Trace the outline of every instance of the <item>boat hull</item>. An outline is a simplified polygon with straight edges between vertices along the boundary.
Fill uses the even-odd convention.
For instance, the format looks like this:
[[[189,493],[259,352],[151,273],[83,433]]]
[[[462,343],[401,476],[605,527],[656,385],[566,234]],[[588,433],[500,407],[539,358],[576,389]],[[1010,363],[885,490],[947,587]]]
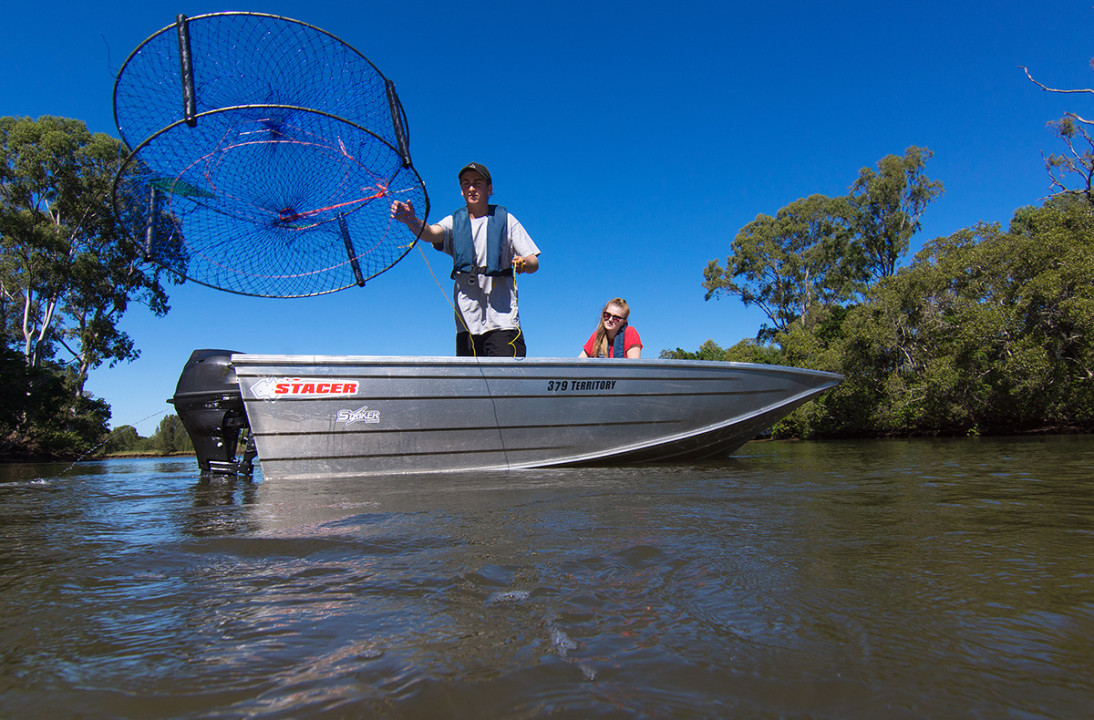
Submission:
[[[778,366],[696,361],[656,360],[447,358],[258,355],[233,354],[232,361],[265,478],[282,479],[641,462],[695,460],[728,454],[801,404],[839,383],[840,375]]]

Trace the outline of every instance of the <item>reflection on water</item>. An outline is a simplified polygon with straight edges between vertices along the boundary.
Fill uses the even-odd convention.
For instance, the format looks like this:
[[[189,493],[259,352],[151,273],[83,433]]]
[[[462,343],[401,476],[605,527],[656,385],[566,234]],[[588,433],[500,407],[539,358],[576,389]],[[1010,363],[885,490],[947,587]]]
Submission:
[[[1031,439],[749,444],[730,459],[704,464],[333,480],[293,485],[243,481],[198,482],[192,458],[0,467],[0,717],[59,716],[120,717],[539,717],[545,715],[683,717],[1079,717],[1094,703],[1094,562],[1093,437]]]

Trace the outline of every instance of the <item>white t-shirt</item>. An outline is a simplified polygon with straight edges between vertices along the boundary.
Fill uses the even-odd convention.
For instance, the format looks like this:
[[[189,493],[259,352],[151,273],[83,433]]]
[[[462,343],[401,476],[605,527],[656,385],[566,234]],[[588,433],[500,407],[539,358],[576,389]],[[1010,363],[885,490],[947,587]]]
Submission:
[[[472,335],[480,335],[492,330],[507,329],[516,329],[520,327],[515,276],[495,277],[480,275],[458,275],[455,280],[454,293],[456,300],[456,331],[468,330]],[[511,266],[512,258],[518,256],[539,255],[540,251],[517,219],[509,212],[507,226],[508,243],[503,247],[501,260],[503,267]],[[487,266],[487,227],[489,216],[470,219],[475,255],[475,264],[481,267]],[[444,240],[441,250],[450,256],[454,254],[452,236],[453,218],[450,214],[437,223],[444,229]]]

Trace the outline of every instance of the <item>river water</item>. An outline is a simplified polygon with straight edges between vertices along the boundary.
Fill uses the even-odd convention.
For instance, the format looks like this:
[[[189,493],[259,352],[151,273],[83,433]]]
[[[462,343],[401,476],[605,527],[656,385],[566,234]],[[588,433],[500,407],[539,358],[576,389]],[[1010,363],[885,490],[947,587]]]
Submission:
[[[245,481],[200,483],[192,458],[0,467],[0,718],[533,718],[540,717],[925,718],[1088,718],[1094,707],[1094,436],[1039,438],[748,444],[730,459],[701,464],[320,481],[307,486]]]

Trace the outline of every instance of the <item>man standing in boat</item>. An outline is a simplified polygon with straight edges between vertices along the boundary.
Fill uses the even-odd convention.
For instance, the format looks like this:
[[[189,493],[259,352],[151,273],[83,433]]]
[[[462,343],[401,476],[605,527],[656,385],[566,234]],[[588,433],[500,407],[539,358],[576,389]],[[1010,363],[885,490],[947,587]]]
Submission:
[[[489,199],[493,192],[490,171],[481,163],[470,163],[459,172],[458,177],[466,207],[458,209],[435,224],[430,225],[417,218],[412,203],[396,201],[391,206],[392,216],[406,225],[411,232],[453,257],[454,295],[456,299],[457,356],[525,357],[526,347],[519,320],[515,274],[537,272],[539,250],[519,221],[502,206],[489,204]]]

